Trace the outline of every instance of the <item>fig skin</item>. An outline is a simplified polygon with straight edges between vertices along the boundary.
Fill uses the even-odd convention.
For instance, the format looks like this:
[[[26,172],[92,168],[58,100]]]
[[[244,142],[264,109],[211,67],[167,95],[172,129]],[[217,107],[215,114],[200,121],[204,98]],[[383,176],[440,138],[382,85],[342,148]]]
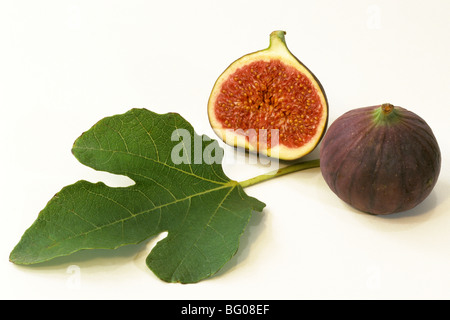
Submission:
[[[336,195],[346,203],[363,212],[380,215],[402,212],[414,208],[430,194],[436,183],[440,172],[441,160],[441,155],[438,143],[431,129],[425,121],[416,114],[403,108],[387,104],[355,109],[342,115],[331,124],[324,137],[320,149],[320,165],[322,174],[327,184]]]

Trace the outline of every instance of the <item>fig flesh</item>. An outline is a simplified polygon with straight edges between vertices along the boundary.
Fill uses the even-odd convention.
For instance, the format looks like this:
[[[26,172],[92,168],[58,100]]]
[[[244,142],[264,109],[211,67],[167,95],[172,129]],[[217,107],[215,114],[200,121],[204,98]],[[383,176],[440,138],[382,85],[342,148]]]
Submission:
[[[317,78],[287,49],[284,31],[273,31],[270,36],[270,44],[268,48],[244,56],[232,63],[217,79],[212,90],[208,103],[208,116],[212,127],[215,132],[225,143],[276,158],[287,160],[297,159],[311,152],[321,140],[326,129],[328,118],[328,102],[323,88]]]
[[[342,115],[331,124],[324,137],[320,149],[320,165],[322,174],[326,182],[333,192],[346,203],[361,211],[373,214],[390,214],[405,211],[413,208],[423,201],[430,193],[436,184],[439,175],[441,163],[441,156],[438,143],[431,129],[425,121],[416,114],[403,108],[387,104],[382,105],[355,109]]]

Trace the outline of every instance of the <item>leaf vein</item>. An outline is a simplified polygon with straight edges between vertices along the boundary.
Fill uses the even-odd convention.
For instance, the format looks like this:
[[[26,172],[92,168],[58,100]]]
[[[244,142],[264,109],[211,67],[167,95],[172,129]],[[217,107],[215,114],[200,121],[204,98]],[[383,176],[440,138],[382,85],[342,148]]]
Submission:
[[[153,145],[155,150],[156,156],[158,162],[160,161],[159,154],[159,152],[156,144],[155,141],[150,133],[150,131],[146,129],[142,122],[141,121],[135,113],[133,111],[133,115],[138,122],[142,128],[146,133]]]
[[[146,156],[139,154],[117,150],[98,149],[90,147],[91,148],[82,148],[78,146],[76,149],[81,149],[95,151],[105,151],[115,153],[122,153],[142,158],[149,161],[162,165],[174,170],[178,171],[184,174],[189,175],[201,180],[217,184],[225,184],[229,181],[227,181],[222,178],[220,179],[224,181],[218,181],[209,179],[202,176],[200,176],[192,172],[188,172],[179,168],[170,165],[164,162],[150,158]]]
[[[181,267],[191,251],[192,248],[197,246],[198,241],[200,240],[207,227],[209,226],[212,220],[216,214],[223,203],[235,187],[236,186],[232,186],[228,192],[226,194],[212,214],[210,218],[205,226],[191,246],[186,252],[185,254],[178,264],[174,270],[172,274],[172,278],[177,272],[180,267]]]
[[[198,196],[226,188],[228,188],[231,186],[226,185],[219,187],[202,192],[192,195],[186,197],[181,199],[174,199],[174,201],[170,202],[145,210],[136,213],[131,216],[120,219],[114,221],[97,227],[82,233],[78,234],[74,234],[73,236],[60,240],[61,242],[73,239],[77,237],[81,237],[93,232],[106,228],[118,223],[122,223],[126,222],[131,219],[135,218],[141,215],[149,213],[155,210],[160,210],[160,218],[158,223],[162,222],[161,221],[161,209],[177,203],[182,202],[187,200],[191,201],[192,198]],[[54,221],[47,220],[47,221],[56,225]],[[189,209],[190,207],[190,201],[189,203]],[[75,233],[72,230],[71,233]],[[231,189],[235,188],[233,186]]]
[[[82,186],[83,189],[87,191],[87,192],[96,196],[102,197],[103,198],[121,207],[127,211],[131,216],[134,216],[133,212],[130,210],[125,206],[113,199],[102,194],[94,192],[93,191],[86,188],[87,187]]]

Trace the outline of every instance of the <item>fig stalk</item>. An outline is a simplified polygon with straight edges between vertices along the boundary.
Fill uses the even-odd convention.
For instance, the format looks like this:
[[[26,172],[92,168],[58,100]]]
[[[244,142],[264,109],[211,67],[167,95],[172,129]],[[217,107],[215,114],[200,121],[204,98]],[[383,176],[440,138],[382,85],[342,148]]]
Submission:
[[[239,182],[239,183],[243,188],[254,185],[261,182],[281,176],[290,173],[304,170],[312,168],[319,167],[320,163],[319,159],[305,161],[293,164],[287,166],[252,178]]]
[[[270,49],[277,48],[281,48],[285,50],[286,50],[287,46],[286,44],[285,37],[286,32],[285,31],[281,31],[277,30],[279,31],[273,31],[270,35],[270,42],[269,47]]]
[[[389,103],[385,103],[380,106],[380,107],[375,109],[374,112],[374,123],[378,125],[389,125],[395,123],[399,120],[399,114],[397,108],[393,105]]]

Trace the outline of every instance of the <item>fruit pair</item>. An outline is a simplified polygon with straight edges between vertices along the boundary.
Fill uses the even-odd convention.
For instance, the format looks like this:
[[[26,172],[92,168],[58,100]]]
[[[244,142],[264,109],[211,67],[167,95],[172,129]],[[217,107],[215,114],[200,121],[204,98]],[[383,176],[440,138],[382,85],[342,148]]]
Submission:
[[[385,214],[403,211],[413,208],[427,197],[436,183],[439,174],[441,157],[439,147],[431,129],[423,119],[408,110],[388,104],[351,110],[337,119],[327,131],[328,113],[328,102],[323,88],[318,79],[287,48],[283,31],[273,31],[270,36],[270,46],[266,49],[246,55],[232,63],[215,82],[208,104],[208,114],[212,128],[219,137],[228,144],[269,156],[285,160],[299,159],[312,151],[323,138],[320,153],[320,164],[323,177],[333,192],[349,204],[362,211],[375,214]]]

